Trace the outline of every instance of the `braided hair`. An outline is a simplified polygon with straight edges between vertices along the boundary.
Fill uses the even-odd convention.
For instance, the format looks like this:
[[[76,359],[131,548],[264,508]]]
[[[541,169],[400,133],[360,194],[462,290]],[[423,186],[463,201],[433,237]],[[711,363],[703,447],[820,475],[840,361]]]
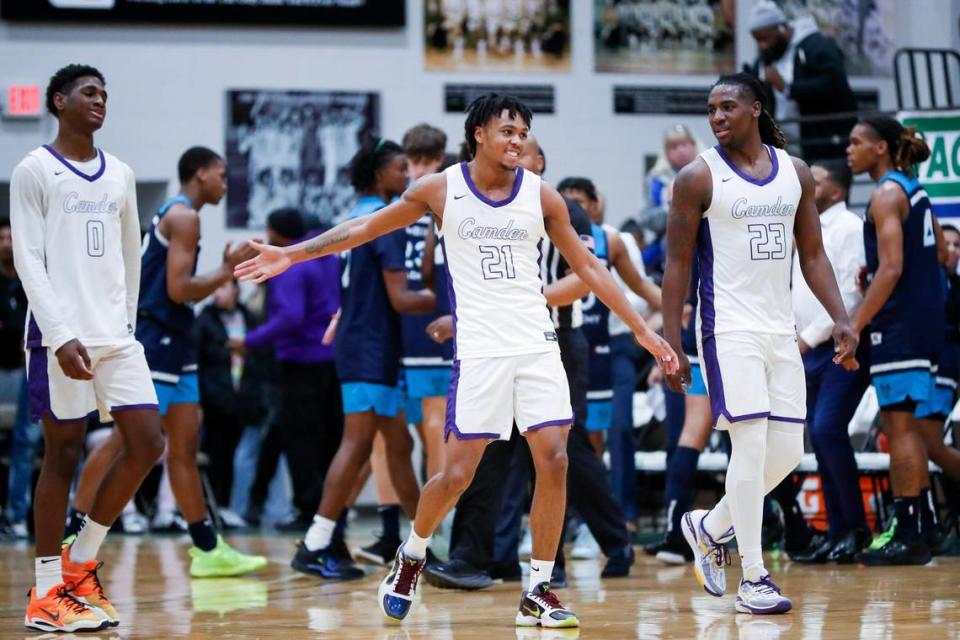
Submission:
[[[786,138],[783,132],[774,119],[769,110],[770,99],[762,84],[757,77],[751,74],[743,72],[721,76],[713,86],[735,86],[747,92],[757,101],[761,102],[761,112],[758,123],[760,136],[763,143],[782,149],[786,148]]]
[[[489,93],[479,97],[472,102],[468,108],[465,123],[465,141],[472,157],[476,156],[476,145],[475,132],[476,128],[485,126],[491,119],[499,117],[503,111],[507,109],[510,119],[519,115],[526,125],[530,126],[533,116],[531,110],[521,101],[516,97],[494,93]]]
[[[916,128],[912,126],[904,126],[894,118],[880,114],[862,117],[857,124],[870,128],[879,138],[887,143],[890,156],[895,168],[905,173],[911,173],[915,165],[928,159],[932,153],[923,138],[918,136]]]
[[[401,146],[390,140],[380,138],[368,140],[357,152],[351,160],[349,167],[351,184],[357,192],[366,192],[373,188],[376,183],[378,171],[392,160],[395,156],[404,154]]]

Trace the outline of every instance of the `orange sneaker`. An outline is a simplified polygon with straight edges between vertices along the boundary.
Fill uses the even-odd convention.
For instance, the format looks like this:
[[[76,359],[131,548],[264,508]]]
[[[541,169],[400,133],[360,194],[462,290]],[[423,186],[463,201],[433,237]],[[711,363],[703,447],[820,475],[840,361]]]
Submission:
[[[71,545],[63,547],[61,556],[63,580],[67,585],[73,597],[97,611],[108,621],[110,626],[115,626],[119,625],[118,613],[110,601],[104,594],[102,586],[97,575],[97,570],[102,566],[102,562],[94,560],[84,563],[73,562],[70,558]]]
[[[110,622],[96,611],[73,597],[68,590],[69,585],[62,583],[52,588],[43,598],[38,598],[35,587],[31,589],[24,622],[26,628],[47,632],[68,632],[99,630],[107,628]]]

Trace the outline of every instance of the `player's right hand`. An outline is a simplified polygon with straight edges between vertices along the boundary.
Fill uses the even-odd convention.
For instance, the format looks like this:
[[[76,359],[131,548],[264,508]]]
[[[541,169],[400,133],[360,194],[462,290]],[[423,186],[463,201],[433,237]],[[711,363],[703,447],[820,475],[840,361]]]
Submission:
[[[264,244],[251,240],[247,245],[260,255],[239,264],[234,270],[234,276],[241,281],[252,281],[256,283],[261,283],[282,273],[290,267],[292,262],[283,248]]]
[[[681,352],[678,355],[678,361],[677,370],[673,373],[666,373],[666,381],[669,389],[677,393],[685,393],[690,384],[691,378],[691,372],[689,360],[685,354]]]
[[[241,263],[252,259],[257,256],[257,251],[249,244],[244,242],[234,246],[231,242],[227,242],[223,252],[223,260],[224,264],[228,265],[230,269],[234,269]]]
[[[59,348],[55,353],[59,364],[65,375],[69,378],[79,380],[92,380],[94,376],[92,370],[92,364],[86,349],[78,339],[72,339]]]
[[[453,325],[452,316],[448,314],[435,319],[427,326],[426,331],[432,340],[438,343],[442,343],[453,337]]]

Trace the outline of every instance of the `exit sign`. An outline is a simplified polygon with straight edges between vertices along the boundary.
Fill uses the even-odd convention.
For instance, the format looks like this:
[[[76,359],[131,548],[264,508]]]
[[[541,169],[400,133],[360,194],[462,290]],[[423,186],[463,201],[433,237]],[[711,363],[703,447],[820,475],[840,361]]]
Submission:
[[[40,85],[15,84],[7,86],[2,104],[4,117],[22,119],[38,119],[42,116],[41,93]]]

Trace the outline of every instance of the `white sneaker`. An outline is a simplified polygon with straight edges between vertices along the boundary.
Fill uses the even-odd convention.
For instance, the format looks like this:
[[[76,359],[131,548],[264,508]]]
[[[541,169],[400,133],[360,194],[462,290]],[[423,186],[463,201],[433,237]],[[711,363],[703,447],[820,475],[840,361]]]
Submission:
[[[18,539],[25,539],[29,538],[29,531],[28,526],[26,522],[20,521],[22,522],[15,522],[10,524],[10,530],[13,536]]]
[[[247,528],[248,524],[245,520],[233,511],[229,509],[220,509],[219,514],[225,528]]]
[[[735,607],[738,612],[752,614],[776,614],[788,612],[792,607],[792,602],[781,594],[781,590],[772,580],[768,573],[755,582],[742,578],[738,589]]]
[[[573,547],[571,551],[570,558],[578,560],[590,560],[599,558],[601,551],[597,542],[590,532],[586,524],[582,523],[578,528]]]
[[[149,523],[144,515],[134,510],[133,512],[121,514],[121,524],[124,533],[131,534],[143,534],[147,532]]]
[[[150,526],[151,530],[158,532],[187,531],[187,525],[180,516],[171,511],[157,511],[152,520]]]
[[[519,557],[529,557],[532,553],[532,535],[531,531],[528,527],[525,531],[519,547],[518,552]]]
[[[681,526],[684,537],[694,553],[694,565],[695,573],[698,583],[711,595],[719,597],[724,594],[726,585],[725,572],[725,564],[730,564],[724,545],[714,542],[705,531],[702,524],[704,518],[708,514],[708,510],[696,510],[685,513],[681,521]]]
[[[547,583],[543,583],[537,586],[534,590],[523,593],[515,622],[518,627],[572,628],[579,627],[579,621],[576,615],[562,604]]]

